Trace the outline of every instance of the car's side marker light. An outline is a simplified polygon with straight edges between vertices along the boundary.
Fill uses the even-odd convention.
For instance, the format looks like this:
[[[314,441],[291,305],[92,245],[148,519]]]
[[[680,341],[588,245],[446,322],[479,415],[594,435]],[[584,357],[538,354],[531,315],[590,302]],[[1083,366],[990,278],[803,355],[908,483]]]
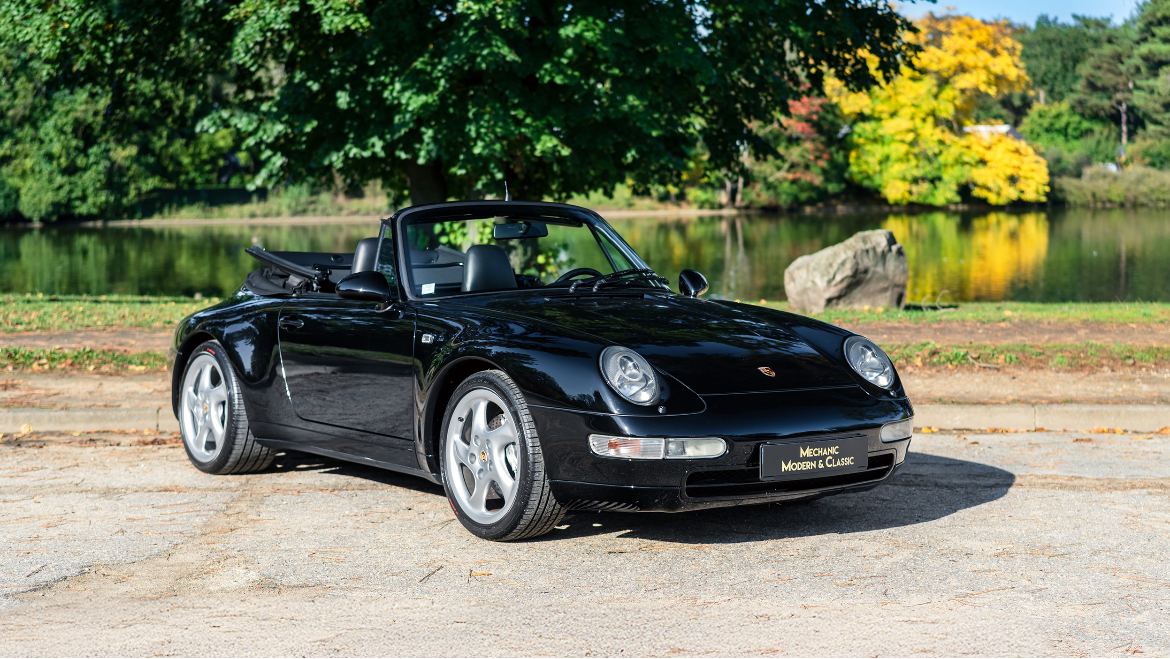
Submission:
[[[649,460],[660,459],[700,459],[721,457],[726,451],[726,442],[720,438],[635,438],[593,434],[589,436],[590,449],[595,454],[602,457]]]
[[[913,429],[913,417],[885,424],[882,428],[880,433],[880,437],[883,442],[892,442],[907,439],[912,437]]]

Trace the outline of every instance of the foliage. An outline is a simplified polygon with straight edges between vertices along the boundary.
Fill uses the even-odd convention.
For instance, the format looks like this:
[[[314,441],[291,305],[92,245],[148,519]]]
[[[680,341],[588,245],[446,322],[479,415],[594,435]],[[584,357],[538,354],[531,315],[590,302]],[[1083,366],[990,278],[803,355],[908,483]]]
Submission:
[[[1029,83],[1019,58],[1020,46],[1011,37],[1007,23],[987,23],[963,16],[937,17],[930,15],[918,23],[922,32],[906,38],[923,49],[912,62],[905,64],[895,79],[864,92],[850,92],[837,85],[830,85],[830,97],[837,101],[847,116],[855,120],[849,173],[856,183],[878,190],[890,203],[919,203],[940,205],[961,202],[961,189],[997,205],[1017,200],[1042,201],[1046,197],[1048,176],[1043,160],[1028,146],[999,133],[964,133],[981,96],[996,96],[1026,90]]]
[[[221,88],[230,38],[218,19],[222,8],[215,0],[116,2],[79,0],[45,3],[28,0],[4,0],[0,5],[0,178],[4,181],[0,213],[44,219],[78,215],[112,216],[125,212],[143,192],[161,185],[183,185],[208,174],[235,138],[231,131],[195,136],[195,121],[228,95]]]
[[[1162,139],[1170,138],[1170,52],[1170,0],[1146,0],[1141,4],[1136,23],[1135,43],[1133,51],[1137,72],[1133,97],[1133,102],[1140,114],[1151,137]]]
[[[1061,101],[1044,105],[1034,105],[1019,128],[1019,132],[1032,143],[1044,148],[1056,148],[1068,152],[1077,152],[1083,149],[1084,141],[1095,133],[1109,130],[1112,126],[1109,122],[1099,119],[1082,116],[1074,111],[1067,101]]]
[[[1117,128],[1104,119],[1087,117],[1079,114],[1065,101],[1043,105],[1033,105],[1019,128],[1019,132],[1043,153],[1051,176],[1079,176],[1084,168],[1095,162],[1106,162],[1114,160],[1115,148],[1119,138]]]
[[[1158,170],[1144,166],[1134,165],[1113,173],[1102,167],[1087,167],[1080,178],[1062,177],[1054,181],[1054,197],[1070,205],[1083,206],[1146,206],[1165,207],[1170,206],[1170,172]]]
[[[781,115],[770,124],[755,129],[778,155],[773,158],[752,159],[749,163],[750,184],[743,190],[743,201],[750,206],[786,207],[818,200],[844,192],[848,157],[843,140],[843,118],[837,108],[825,98],[806,96],[788,102],[788,116]]]
[[[1110,28],[1108,19],[1097,19],[1073,14],[1072,24],[1061,23],[1059,19],[1043,14],[1037,18],[1034,28],[1021,30],[1015,37],[1022,45],[1021,58],[1037,93],[1043,95],[1039,100],[1041,105],[1066,101],[1076,90],[1082,77],[1078,69],[1099,42],[1102,34]]]
[[[887,3],[873,0],[766,0],[645,3],[637,6],[596,0],[536,4],[519,0],[418,3],[401,0],[245,0],[232,10],[235,61],[252,75],[280,72],[271,92],[240,101],[204,123],[205,128],[236,127],[265,162],[256,182],[264,186],[291,177],[329,182],[338,173],[347,186],[406,171],[415,203],[444,199],[448,193],[498,195],[506,179],[516,198],[563,197],[630,181],[641,189],[679,174],[700,140],[717,167],[738,164],[743,145],[760,143],[748,122],[769,120],[807,80],[815,89],[828,71],[855,87],[894,72],[905,46],[901,34],[907,23]]]
[[[1130,26],[1122,26],[1105,32],[1101,37],[1100,45],[1093,51],[1080,68],[1082,77],[1076,92],[1070,98],[1070,103],[1080,114],[1107,118],[1122,126],[1122,143],[1127,141],[1128,127],[1134,126],[1134,110],[1133,106],[1134,80],[1139,74],[1133,57],[1134,35]]]

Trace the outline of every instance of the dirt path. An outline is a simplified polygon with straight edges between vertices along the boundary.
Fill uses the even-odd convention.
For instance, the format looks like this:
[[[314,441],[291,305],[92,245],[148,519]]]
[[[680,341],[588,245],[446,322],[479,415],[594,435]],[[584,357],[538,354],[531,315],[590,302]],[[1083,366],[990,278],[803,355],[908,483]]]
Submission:
[[[756,506],[674,514],[589,513],[570,516],[552,534],[533,542],[489,543],[474,538],[454,519],[441,489],[418,479],[301,455],[286,455],[266,474],[210,477],[189,465],[181,447],[102,442],[18,446],[0,443],[0,499],[6,507],[0,537],[0,633],[5,655],[359,656],[684,655],[1102,656],[1138,653],[1160,657],[1170,651],[1165,584],[1170,582],[1166,504],[1170,439],[1030,432],[1024,435],[935,434],[916,438],[904,470],[872,492],[825,498],[800,507]]]

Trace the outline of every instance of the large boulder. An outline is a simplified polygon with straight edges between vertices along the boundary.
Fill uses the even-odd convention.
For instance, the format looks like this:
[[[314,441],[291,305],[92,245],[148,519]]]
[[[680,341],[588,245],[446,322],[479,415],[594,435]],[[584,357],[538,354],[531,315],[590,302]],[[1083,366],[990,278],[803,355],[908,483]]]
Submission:
[[[784,281],[787,297],[795,312],[818,313],[827,308],[902,307],[905,301],[909,273],[905,251],[889,230],[871,230],[857,233],[848,240],[810,255],[799,257],[786,269]]]

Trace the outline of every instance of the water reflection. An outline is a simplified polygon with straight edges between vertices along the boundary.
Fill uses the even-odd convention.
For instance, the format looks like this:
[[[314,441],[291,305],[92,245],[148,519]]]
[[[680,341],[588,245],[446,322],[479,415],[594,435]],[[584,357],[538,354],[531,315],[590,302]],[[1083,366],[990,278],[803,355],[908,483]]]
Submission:
[[[783,300],[783,270],[796,258],[844,240],[859,230],[889,228],[906,248],[910,267],[909,301],[932,300],[945,290],[944,300],[1110,301],[1115,300],[1170,301],[1170,218],[1165,211],[1093,211],[891,214],[812,216],[718,216],[675,218],[621,218],[611,222],[656,270],[676,281],[679,270],[692,267],[707,275],[712,295],[741,300]],[[225,295],[235,290],[255,263],[242,249],[257,243],[276,250],[352,251],[358,240],[376,233],[376,224],[250,226],[243,222],[237,225],[160,228],[82,228],[0,229],[0,292]]]

